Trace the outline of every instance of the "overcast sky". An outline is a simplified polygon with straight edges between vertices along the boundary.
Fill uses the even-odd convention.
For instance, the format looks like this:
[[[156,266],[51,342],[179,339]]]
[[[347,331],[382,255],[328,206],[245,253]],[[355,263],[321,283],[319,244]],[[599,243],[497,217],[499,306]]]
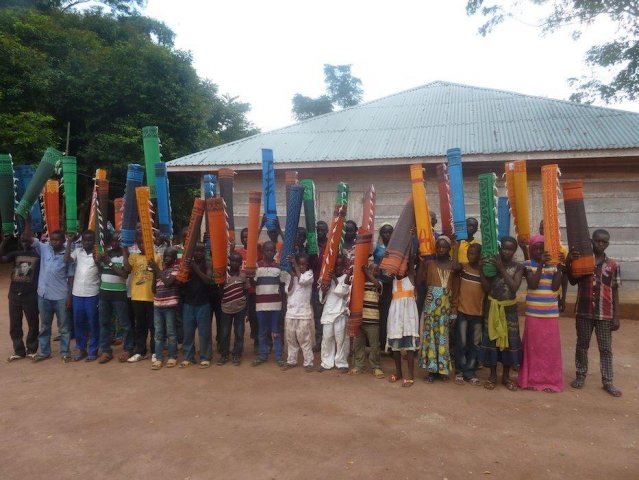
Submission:
[[[324,93],[323,64],[352,64],[352,73],[363,81],[365,102],[437,80],[441,80],[567,100],[571,92],[566,79],[589,72],[583,62],[584,52],[592,43],[602,42],[614,32],[614,25],[601,24],[589,29],[579,42],[572,41],[568,31],[541,37],[534,26],[537,14],[532,7],[521,15],[521,21],[508,21],[485,39],[476,32],[482,18],[466,16],[464,0],[397,0],[393,2],[373,0],[273,0],[269,1],[251,0],[215,1],[199,0],[148,0],[147,15],[165,22],[176,34],[176,48],[192,51],[197,74],[218,84],[222,93],[227,93],[251,104],[250,120],[264,131],[292,124],[291,99],[295,92],[314,97]],[[626,103],[613,106],[639,112],[639,105]]]

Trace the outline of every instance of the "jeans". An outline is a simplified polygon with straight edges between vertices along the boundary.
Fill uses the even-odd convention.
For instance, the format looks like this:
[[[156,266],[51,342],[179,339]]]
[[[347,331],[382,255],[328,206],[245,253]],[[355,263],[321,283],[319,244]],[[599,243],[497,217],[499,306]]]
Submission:
[[[458,311],[455,333],[455,345],[456,353],[455,358],[456,372],[463,374],[464,379],[468,380],[474,377],[477,366],[482,333],[482,327],[483,317],[479,316],[467,315]]]
[[[15,354],[23,357],[27,354],[36,354],[38,347],[38,331],[39,327],[38,308],[37,294],[34,292],[25,294],[9,293],[9,303],[10,335],[12,341]],[[26,350],[23,338],[23,333],[22,322],[23,314],[26,319],[28,327],[28,332],[26,340]]]
[[[98,295],[90,297],[80,297],[73,295],[72,299],[73,313],[73,318],[75,326],[76,344],[76,349],[83,351],[88,351],[89,357],[96,357],[98,351],[100,326],[98,314]],[[89,332],[88,349],[86,335],[87,329]]]
[[[134,350],[134,354],[139,354],[146,357],[147,351],[147,336],[150,330],[151,341],[150,344],[151,353],[155,353],[155,349],[154,334],[155,330],[154,325],[154,309],[153,302],[132,300],[131,302],[134,313],[135,322],[134,331],[134,341],[135,345]]]
[[[54,312],[58,322],[58,327],[60,335],[60,355],[69,355],[70,339],[69,326],[69,322],[67,314],[66,299],[56,300],[48,300],[38,295],[38,307],[40,315],[40,331],[38,336],[40,355],[49,357],[51,354],[51,331]]]
[[[156,359],[161,361],[163,357],[164,338],[167,337],[168,359],[177,359],[177,345],[176,326],[177,306],[175,307],[154,307],[155,347],[155,351]]]
[[[255,347],[258,345],[259,331],[256,312],[256,293],[247,293],[247,302],[248,316],[250,328],[250,337],[254,342]]]
[[[183,354],[185,360],[193,363],[195,360],[195,330],[197,329],[199,337],[200,357],[200,361],[211,361],[212,355],[212,316],[210,304],[196,305],[184,303],[182,311],[182,316],[184,332]]]
[[[113,300],[99,299],[99,306],[100,336],[100,352],[111,355],[112,351],[111,344],[114,327],[113,316],[115,315],[121,327],[124,340],[124,351],[132,354],[134,346],[133,339],[133,334],[129,319],[129,313],[128,302],[125,300]]]
[[[321,318],[323,310],[324,305],[320,302],[319,297],[319,292],[318,288],[313,288],[312,292],[311,301],[314,316],[315,344],[316,347],[319,348],[321,344],[322,338],[323,327],[321,323]]]
[[[222,312],[221,321],[220,355],[224,358],[229,356],[231,329],[234,331],[234,344],[232,352],[232,357],[241,357],[243,350],[245,324],[246,313],[247,309],[245,308],[236,313],[228,313]]]
[[[268,356],[268,352],[269,348],[268,343],[268,337],[272,336],[276,361],[281,361],[283,352],[283,343],[280,328],[280,318],[281,312],[278,310],[274,311],[257,311],[258,326],[259,350],[258,357],[262,360],[266,360]]]

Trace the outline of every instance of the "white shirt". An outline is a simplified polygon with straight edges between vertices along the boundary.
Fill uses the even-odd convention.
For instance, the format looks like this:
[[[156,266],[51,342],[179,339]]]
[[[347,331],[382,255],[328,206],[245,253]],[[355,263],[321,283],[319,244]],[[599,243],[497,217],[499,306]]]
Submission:
[[[320,302],[324,303],[324,307],[321,319],[322,324],[333,324],[337,318],[348,313],[348,305],[350,290],[351,286],[345,283],[346,276],[345,274],[337,278],[337,284],[332,280],[325,297],[320,289]]]
[[[87,253],[84,248],[79,248],[72,251],[70,257],[75,261],[75,276],[72,294],[78,297],[90,297],[99,295],[100,277],[98,269],[93,258],[93,253]]]
[[[313,319],[313,312],[311,306],[312,285],[314,280],[313,271],[309,269],[298,277],[291,277],[292,287],[288,294],[286,317],[293,319]]]

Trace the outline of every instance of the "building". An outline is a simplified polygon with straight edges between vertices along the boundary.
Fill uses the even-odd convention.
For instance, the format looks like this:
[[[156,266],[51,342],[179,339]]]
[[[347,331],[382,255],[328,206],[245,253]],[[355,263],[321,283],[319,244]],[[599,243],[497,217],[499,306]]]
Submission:
[[[431,210],[439,211],[435,166],[445,160],[446,149],[461,147],[464,168],[466,209],[469,216],[478,216],[477,174],[492,171],[501,175],[506,161],[527,160],[532,228],[535,232],[542,215],[539,181],[541,164],[558,163],[564,179],[583,178],[589,228],[606,228],[613,235],[609,254],[621,261],[624,290],[639,291],[639,114],[635,113],[509,92],[438,81],[429,84],[292,125],[196,153],[168,162],[169,172],[214,173],[221,167],[231,167],[237,171],[235,186],[235,226],[239,229],[246,225],[248,190],[261,190],[261,148],[270,148],[274,151],[278,189],[278,209],[284,225],[284,170],[297,170],[300,177],[315,180],[318,198],[318,219],[330,220],[335,198],[335,182],[344,181],[350,184],[349,217],[360,223],[362,211],[361,200],[369,185],[374,184],[377,191],[376,224],[395,221],[411,189],[408,164],[421,163],[426,167],[427,189]]]

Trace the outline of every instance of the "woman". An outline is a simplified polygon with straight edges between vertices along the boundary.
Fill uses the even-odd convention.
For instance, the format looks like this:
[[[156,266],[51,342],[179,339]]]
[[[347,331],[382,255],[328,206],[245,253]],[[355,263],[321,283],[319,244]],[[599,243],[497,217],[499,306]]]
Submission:
[[[524,263],[526,280],[528,288],[526,299],[526,319],[523,337],[523,360],[517,383],[522,388],[536,390],[542,390],[549,393],[563,391],[563,378],[559,324],[558,292],[562,282],[562,269],[547,264],[550,257],[548,253],[544,251],[544,236],[536,235],[531,238],[529,245],[530,260]]]
[[[418,285],[425,284],[427,288],[426,298],[422,315],[423,330],[422,337],[422,343],[419,366],[429,371],[424,381],[431,383],[438,377],[444,380],[448,380],[451,368],[451,361],[449,339],[450,322],[453,318],[453,285],[457,277],[453,270],[453,263],[450,256],[451,246],[451,240],[446,236],[441,235],[436,243],[436,260],[423,260],[419,269]]]

